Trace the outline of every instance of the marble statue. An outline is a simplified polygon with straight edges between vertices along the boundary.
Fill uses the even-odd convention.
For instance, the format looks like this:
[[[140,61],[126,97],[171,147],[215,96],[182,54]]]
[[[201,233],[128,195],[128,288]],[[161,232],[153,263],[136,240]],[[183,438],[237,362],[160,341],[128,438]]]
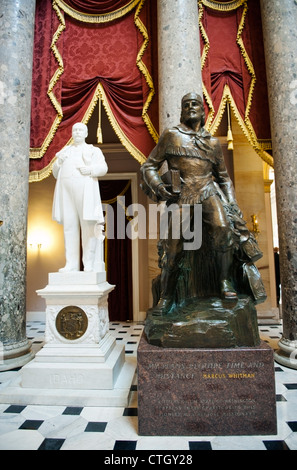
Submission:
[[[212,298],[220,311],[227,305],[228,311],[232,312],[232,305],[239,305],[243,301],[238,298],[243,294],[254,303],[263,302],[266,298],[265,290],[258,271],[254,264],[262,255],[255,238],[248,229],[238,206],[232,181],[227,172],[219,140],[211,135],[205,128],[205,116],[202,98],[195,93],[188,93],[182,98],[180,124],[164,131],[155,147],[141,168],[142,188],[150,198],[158,202],[165,201],[168,208],[173,203],[183,210],[183,204],[193,207],[197,204],[202,204],[202,247],[196,250],[185,252],[183,237],[173,237],[172,216],[169,220],[168,237],[158,242],[160,275],[154,282],[154,294],[155,304],[149,313],[156,317],[169,318],[169,313],[181,311],[183,305],[191,299],[196,299],[193,303],[196,310],[202,306],[201,299]],[[189,215],[188,225],[193,227],[194,210]],[[162,169],[166,163],[168,171],[162,175]],[[216,308],[212,306],[210,310],[215,312]],[[175,317],[175,325],[179,324]]]
[[[98,243],[102,243],[102,236],[97,232],[103,232],[97,228],[103,227],[104,219],[99,188],[98,179],[106,174],[108,169],[103,153],[99,148],[85,142],[88,132],[87,126],[83,123],[75,123],[72,129],[73,144],[67,146],[57,153],[53,168],[53,175],[57,179],[56,184],[53,203],[53,220],[63,224],[65,248],[66,265],[58,271],[63,272],[80,271],[80,242],[82,246],[82,259],[84,271],[96,271],[96,252]]]

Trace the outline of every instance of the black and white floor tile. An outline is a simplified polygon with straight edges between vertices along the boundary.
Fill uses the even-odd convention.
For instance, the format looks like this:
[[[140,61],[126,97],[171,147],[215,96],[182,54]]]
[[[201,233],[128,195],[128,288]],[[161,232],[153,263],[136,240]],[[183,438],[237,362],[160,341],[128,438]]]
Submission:
[[[0,404],[0,450],[77,450],[132,451],[136,450],[159,451],[180,451],[189,452],[199,450],[297,450],[297,371],[275,363],[275,372],[278,434],[273,436],[231,436],[151,437],[139,436],[137,432],[138,423],[137,412],[137,377],[131,387],[131,399],[128,407],[82,407],[29,405],[23,406]],[[116,323],[110,322],[110,331],[115,337],[117,342],[124,343],[126,354],[136,356],[138,344],[144,326],[134,323]],[[32,342],[32,348],[36,352],[41,348],[44,340],[44,323],[35,321],[27,324],[27,333]],[[264,325],[259,327],[262,340],[268,342],[275,350],[281,334],[281,325]],[[0,390],[20,371],[15,370],[0,373]]]

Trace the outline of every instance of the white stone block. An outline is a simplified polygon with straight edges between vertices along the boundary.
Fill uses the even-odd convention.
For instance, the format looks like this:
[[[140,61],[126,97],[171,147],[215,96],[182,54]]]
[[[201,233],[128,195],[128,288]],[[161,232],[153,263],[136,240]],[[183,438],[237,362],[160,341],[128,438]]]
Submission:
[[[95,285],[100,284],[106,281],[106,272],[92,272],[76,271],[71,272],[59,272],[49,273],[49,286],[73,285],[77,286],[88,285]]]

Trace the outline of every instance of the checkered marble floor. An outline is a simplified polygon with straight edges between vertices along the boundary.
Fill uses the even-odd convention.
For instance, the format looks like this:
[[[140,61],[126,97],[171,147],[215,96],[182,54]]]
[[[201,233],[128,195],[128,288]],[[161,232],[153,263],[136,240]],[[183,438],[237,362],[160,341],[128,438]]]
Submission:
[[[137,432],[138,423],[137,412],[137,377],[131,385],[131,399],[128,407],[79,407],[30,405],[23,406],[0,404],[0,450],[101,450],[115,452],[119,450],[132,451],[144,450],[152,452],[161,451],[175,451],[188,453],[197,450],[297,450],[297,371],[275,363],[276,396],[277,410],[278,434],[271,436],[229,436],[151,437],[139,436]],[[136,323],[120,323],[110,322],[110,331],[115,337],[117,342],[125,344],[126,355],[136,356],[138,343],[144,326]],[[45,323],[34,321],[27,324],[27,334],[32,342],[32,349],[36,352],[41,348],[44,340]],[[280,325],[264,325],[259,327],[261,338],[276,349],[282,330]],[[0,390],[20,371],[14,370],[0,373]]]

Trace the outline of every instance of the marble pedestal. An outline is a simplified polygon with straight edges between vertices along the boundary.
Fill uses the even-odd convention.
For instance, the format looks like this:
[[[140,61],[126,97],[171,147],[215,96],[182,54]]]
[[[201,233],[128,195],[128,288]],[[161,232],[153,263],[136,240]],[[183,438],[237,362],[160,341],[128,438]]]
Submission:
[[[194,349],[164,348],[149,344],[143,334],[138,349],[138,408],[139,434],[152,436],[229,435],[276,435],[276,411],[273,350],[263,341],[259,346],[227,349]]]
[[[98,273],[92,272],[72,272],[68,273],[50,273],[48,286],[36,292],[46,299],[46,320],[45,345],[36,355],[34,360],[24,366],[16,382],[11,384],[0,393],[0,402],[7,402],[16,404],[50,404],[70,406],[127,406],[129,398],[131,385],[136,369],[136,359],[132,358],[127,362],[125,358],[125,346],[117,344],[115,338],[109,333],[108,296],[114,287],[106,282],[105,272]]]

